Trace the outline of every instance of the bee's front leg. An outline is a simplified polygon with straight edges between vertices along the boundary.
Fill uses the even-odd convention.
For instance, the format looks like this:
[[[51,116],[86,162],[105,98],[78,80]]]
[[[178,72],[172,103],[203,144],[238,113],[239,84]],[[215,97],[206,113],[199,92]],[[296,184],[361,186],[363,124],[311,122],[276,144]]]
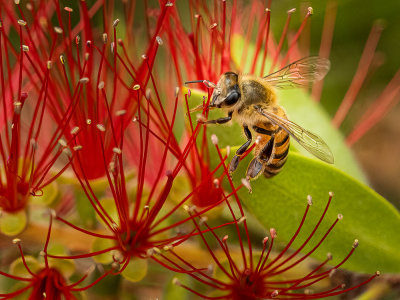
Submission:
[[[207,121],[202,120],[198,120],[198,123],[203,124],[223,124],[228,122],[232,120],[232,116],[233,112],[229,112],[227,117],[224,117],[213,120],[205,120]]]
[[[235,171],[238,166],[240,159],[240,158],[245,152],[248,148],[251,143],[252,139],[252,136],[250,131],[247,125],[245,124],[243,124],[243,126],[244,132],[247,138],[247,141],[237,150],[235,155],[232,159],[229,166],[229,173],[231,174]]]

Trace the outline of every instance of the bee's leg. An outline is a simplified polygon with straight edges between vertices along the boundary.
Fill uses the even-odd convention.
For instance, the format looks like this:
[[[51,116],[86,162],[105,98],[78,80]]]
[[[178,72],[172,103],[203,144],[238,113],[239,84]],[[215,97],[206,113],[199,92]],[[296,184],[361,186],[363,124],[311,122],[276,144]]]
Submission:
[[[209,120],[205,121],[201,120],[198,120],[198,123],[203,124],[223,124],[228,122],[231,121],[233,112],[229,112],[227,117],[224,117],[213,120]]]
[[[260,172],[263,168],[263,163],[267,163],[269,161],[273,154],[274,144],[275,143],[274,138],[274,134],[272,134],[270,139],[261,151],[258,156],[253,159],[250,163],[247,170],[246,177],[247,179],[251,179],[257,177]]]
[[[254,158],[253,158],[249,165],[247,169],[246,176],[247,179],[251,179],[256,177],[260,172],[263,168],[263,164],[261,163],[257,157],[256,157]]]
[[[258,158],[262,161],[267,162],[271,159],[273,152],[275,142],[274,135],[272,135],[270,139],[264,147],[259,154]]]
[[[250,131],[247,125],[245,124],[243,124],[243,126],[244,132],[247,138],[247,140],[236,152],[236,154],[232,159],[229,166],[229,172],[230,174],[235,171],[238,165],[240,160],[240,156],[243,155],[251,143],[252,139],[252,136]]]

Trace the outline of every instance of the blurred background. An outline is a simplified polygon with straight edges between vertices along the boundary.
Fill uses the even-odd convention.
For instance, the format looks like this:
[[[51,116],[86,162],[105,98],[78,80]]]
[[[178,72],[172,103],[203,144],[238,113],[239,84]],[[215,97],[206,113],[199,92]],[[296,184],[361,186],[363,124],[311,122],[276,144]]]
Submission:
[[[372,65],[352,107],[339,128],[347,136],[372,102],[377,98],[393,77],[400,67],[400,19],[398,13],[400,9],[400,1],[374,1],[348,0],[346,1],[337,1],[337,11],[330,58],[332,63],[331,69],[324,82],[324,88],[322,93],[321,102],[331,116],[333,117],[348,89],[356,72],[363,50],[374,22],[378,21],[384,28],[381,34],[372,63]],[[393,105],[383,119],[374,126],[352,146],[362,167],[366,172],[371,185],[375,190],[393,203],[396,207],[400,209],[400,161],[397,157],[400,153],[400,105]],[[311,17],[309,36],[305,35],[301,41],[305,47],[310,47],[310,55],[318,54],[321,40],[321,35],[326,13],[335,14],[331,6],[333,1],[308,1],[282,0],[272,2],[271,12],[272,20],[271,25],[275,36],[279,36],[285,23],[286,17],[285,11],[292,8],[298,9],[292,16],[292,28],[298,27],[304,17],[307,7],[312,6],[315,14]],[[399,101],[400,95],[396,95],[395,104]]]

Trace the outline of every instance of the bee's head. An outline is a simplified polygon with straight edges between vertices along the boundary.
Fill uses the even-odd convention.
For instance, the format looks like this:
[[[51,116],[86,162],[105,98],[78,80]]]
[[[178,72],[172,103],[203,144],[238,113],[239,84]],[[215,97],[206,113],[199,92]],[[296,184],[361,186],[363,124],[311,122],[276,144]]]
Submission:
[[[219,108],[224,107],[229,107],[235,105],[240,98],[240,91],[238,83],[238,74],[231,72],[226,72],[221,76],[213,93],[211,102],[210,106]]]

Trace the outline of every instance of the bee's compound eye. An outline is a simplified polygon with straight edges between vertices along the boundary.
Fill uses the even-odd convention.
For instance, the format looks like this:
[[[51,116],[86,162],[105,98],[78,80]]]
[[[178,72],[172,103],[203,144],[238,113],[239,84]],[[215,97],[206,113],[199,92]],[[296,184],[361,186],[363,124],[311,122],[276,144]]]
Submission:
[[[238,101],[240,97],[240,93],[239,93],[235,90],[233,91],[231,91],[225,99],[224,104],[228,106],[234,105]]]

